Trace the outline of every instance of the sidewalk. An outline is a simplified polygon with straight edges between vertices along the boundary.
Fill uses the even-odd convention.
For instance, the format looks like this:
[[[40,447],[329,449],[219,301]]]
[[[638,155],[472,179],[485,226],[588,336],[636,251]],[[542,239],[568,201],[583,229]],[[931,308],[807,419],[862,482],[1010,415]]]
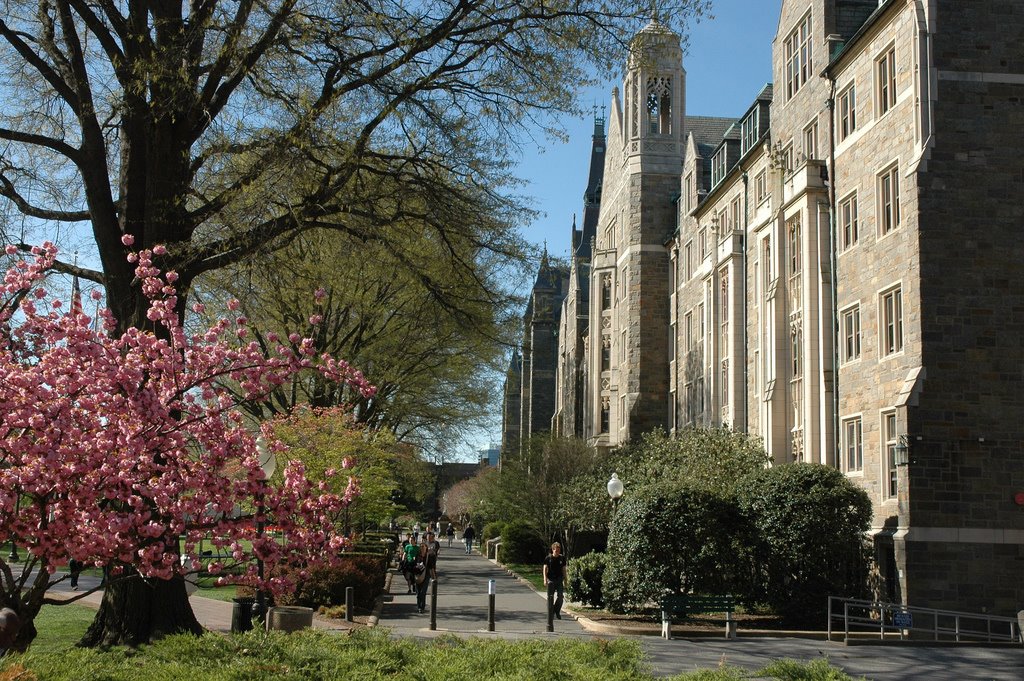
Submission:
[[[233,606],[232,602],[208,598],[193,594],[189,600],[194,613],[200,624],[207,630],[224,633],[230,632]],[[82,574],[79,579],[79,590],[73,592],[67,579],[47,591],[48,596],[60,599],[70,599],[99,586],[100,578]],[[324,618],[314,615],[313,628],[329,630],[348,630],[354,626],[343,621]],[[76,604],[99,609],[103,595],[102,590],[98,590],[81,598]]]
[[[525,585],[479,554],[466,555],[461,542],[454,542],[450,549],[443,544],[438,560],[437,632],[430,631],[429,591],[427,613],[417,613],[415,594],[408,594],[406,582],[400,574],[395,574],[391,582],[391,593],[385,595],[379,624],[392,629],[395,635],[431,636],[446,633],[471,634],[489,637],[516,638],[552,637],[568,635],[589,636],[572,616],[563,611],[561,620],[554,620],[554,633],[547,633],[547,598]],[[488,582],[495,579],[495,632],[487,632]]]

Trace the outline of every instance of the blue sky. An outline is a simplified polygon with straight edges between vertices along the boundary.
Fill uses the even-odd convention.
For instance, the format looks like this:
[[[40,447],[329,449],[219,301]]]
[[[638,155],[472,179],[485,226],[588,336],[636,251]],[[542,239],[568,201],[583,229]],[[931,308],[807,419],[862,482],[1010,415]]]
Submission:
[[[690,28],[688,49],[683,59],[686,72],[686,114],[737,117],[744,113],[764,85],[771,81],[771,43],[777,27],[782,0],[713,0],[712,19],[706,18]],[[545,242],[550,253],[560,257],[568,257],[573,213],[582,218],[583,196],[587,178],[593,128],[593,116],[582,119],[561,121],[570,138],[566,143],[547,141],[542,148],[536,145],[524,147],[517,175],[530,183],[523,192],[534,199],[533,207],[544,214],[523,230],[526,238],[540,248]],[[469,443],[461,456],[468,460],[475,458],[475,450],[500,442],[500,412],[494,415],[495,425]],[[620,85],[621,73],[607,74],[604,86],[584,92],[585,101],[608,106],[612,87]]]
[[[712,19],[705,19],[691,28],[688,51],[684,58],[684,67],[687,73],[686,114],[691,115],[738,117],[744,113],[764,84],[771,81],[771,44],[777,25],[781,0],[713,0]],[[581,217],[590,154],[593,117],[562,121],[569,135],[568,143],[547,142],[542,150],[535,145],[525,147],[517,175],[530,183],[524,192],[535,199],[534,207],[544,214],[524,230],[526,237],[539,247],[546,241],[550,254],[567,257],[570,245],[570,229],[574,212]],[[586,91],[585,100],[608,106],[612,87],[619,84],[620,74],[608,74],[604,87]]]

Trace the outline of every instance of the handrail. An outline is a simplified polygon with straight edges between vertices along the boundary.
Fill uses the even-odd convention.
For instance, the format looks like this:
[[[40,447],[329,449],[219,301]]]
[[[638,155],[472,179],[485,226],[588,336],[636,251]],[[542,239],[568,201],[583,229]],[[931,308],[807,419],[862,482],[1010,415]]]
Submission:
[[[842,617],[844,640],[850,641],[851,629],[867,632],[877,631],[881,640],[898,635],[898,640],[904,640],[913,632],[930,634],[934,641],[1000,641],[1024,643],[1024,636],[1017,618],[911,606],[900,604],[830,596],[828,604],[828,641],[832,640],[833,622]]]

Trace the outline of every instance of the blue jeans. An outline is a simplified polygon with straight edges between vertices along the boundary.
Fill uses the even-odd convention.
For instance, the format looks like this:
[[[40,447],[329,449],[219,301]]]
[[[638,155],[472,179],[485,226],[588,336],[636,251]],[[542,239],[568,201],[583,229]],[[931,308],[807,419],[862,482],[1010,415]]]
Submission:
[[[472,538],[466,539],[464,537],[464,540],[466,548],[465,552],[468,554],[472,551],[473,540]]]

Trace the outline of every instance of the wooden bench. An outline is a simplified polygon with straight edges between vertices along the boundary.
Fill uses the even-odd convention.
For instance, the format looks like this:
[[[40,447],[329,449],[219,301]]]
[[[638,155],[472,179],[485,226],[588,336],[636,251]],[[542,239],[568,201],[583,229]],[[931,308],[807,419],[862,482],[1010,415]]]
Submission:
[[[729,595],[714,595],[672,594],[664,597],[661,602],[662,626],[662,638],[671,639],[671,625],[673,617],[678,614],[682,617],[704,613],[725,613],[726,637],[731,638],[735,637],[736,631],[732,617],[735,604],[733,596]]]

